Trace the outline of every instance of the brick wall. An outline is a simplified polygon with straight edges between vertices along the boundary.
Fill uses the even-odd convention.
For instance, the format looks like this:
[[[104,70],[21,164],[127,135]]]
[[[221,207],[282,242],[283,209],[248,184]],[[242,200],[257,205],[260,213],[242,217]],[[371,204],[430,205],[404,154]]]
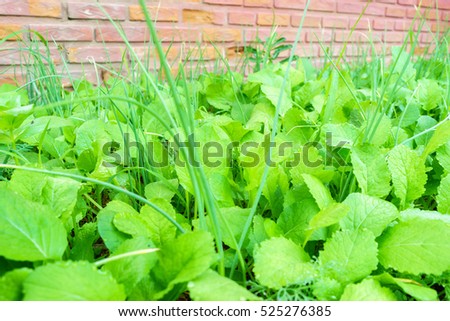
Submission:
[[[76,75],[85,72],[92,81],[97,78],[92,61],[119,63],[123,59],[125,47],[120,36],[97,5],[101,4],[109,15],[119,22],[140,56],[145,54],[145,43],[150,38],[145,25],[143,14],[136,0],[0,0],[0,39],[18,30],[36,30],[49,40],[59,44],[51,44],[51,54],[55,62],[62,69],[66,68],[62,61],[68,61],[70,70]],[[202,59],[214,59],[217,54],[210,41],[217,42],[223,54],[232,57],[237,54],[243,43],[253,41],[258,33],[263,38],[268,35],[273,23],[279,25],[278,32],[293,42],[306,0],[163,0],[147,2],[153,17],[157,22],[158,32],[167,49],[172,42],[169,58],[185,57],[189,43],[203,42]],[[367,2],[360,0],[312,0],[304,26],[299,54],[314,57],[324,56],[319,47],[319,41],[326,43],[333,42],[335,49],[347,39],[350,27],[355,23]],[[368,42],[368,30],[372,30],[372,37],[380,48],[382,43],[397,44],[401,42],[416,12],[415,6],[421,1],[411,0],[376,0],[369,4],[365,15],[358,24],[347,51],[348,56],[357,54],[357,47]],[[28,33],[22,33],[0,45],[0,79],[10,78],[18,69],[14,66],[24,62],[26,58],[16,40],[30,41],[33,35]],[[427,20],[425,29],[431,32],[447,29],[450,12],[450,0],[438,0],[439,11],[435,10],[437,0],[423,0],[421,11]],[[431,42],[432,36],[427,32],[419,36],[423,46]]]

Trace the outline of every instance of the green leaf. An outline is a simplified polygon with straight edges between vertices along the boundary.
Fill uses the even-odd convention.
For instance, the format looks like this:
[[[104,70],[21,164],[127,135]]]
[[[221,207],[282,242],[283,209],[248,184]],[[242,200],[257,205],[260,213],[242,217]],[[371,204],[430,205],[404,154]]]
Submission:
[[[357,146],[352,149],[351,158],[353,168],[353,172],[363,193],[369,195],[382,198],[388,195],[391,189],[390,182],[390,176],[385,158],[385,157],[381,152],[379,148],[369,145],[359,147]]]
[[[377,245],[373,233],[367,230],[345,230],[335,232],[331,238],[327,240],[324,246],[324,250],[320,252],[319,261],[321,267],[325,274],[337,280],[344,285],[358,281],[366,277],[376,268],[378,263],[377,254]]]
[[[418,85],[416,93],[416,97],[421,104],[423,109],[427,111],[431,110],[436,107],[442,102],[443,98],[443,89],[436,80],[432,79],[418,79]]]
[[[349,207],[345,204],[339,203],[333,203],[318,213],[310,220],[309,225],[309,230],[315,230],[319,228],[327,227],[338,223],[342,219],[346,216],[349,211]]]
[[[75,260],[83,260],[91,262],[95,261],[94,260],[94,250],[93,245],[99,238],[99,236],[96,223],[91,222],[89,223],[85,223],[78,231],[72,241],[72,247],[70,253],[70,259]]]
[[[349,195],[343,203],[349,206],[350,210],[348,215],[341,220],[340,225],[343,229],[355,230],[360,229],[369,229],[377,238],[391,222],[397,218],[399,214],[397,208],[392,203],[370,196],[358,193],[354,193]]]
[[[417,275],[422,273],[439,275],[450,269],[450,226],[442,221],[415,218],[403,221],[390,228],[383,234],[379,240],[379,257],[381,264],[387,268],[392,268],[398,271]]]
[[[440,184],[438,188],[438,193],[436,197],[437,205],[438,203],[437,208],[440,213],[446,214],[450,214],[450,175],[446,175],[443,179],[442,177]]]
[[[283,231],[285,237],[290,239],[298,244],[303,244],[305,240],[307,235],[307,231],[311,218],[315,216],[319,212],[319,208],[313,198],[306,198],[285,207],[278,220],[277,223]],[[318,237],[317,233],[313,233],[310,238],[310,240],[316,240],[317,238],[321,239],[321,237]]]
[[[403,145],[399,145],[392,149],[388,158],[388,166],[391,173],[394,190],[395,195],[400,199],[402,208],[404,208],[422,195],[425,191],[425,184],[427,180],[426,169],[424,163],[414,151]]]
[[[24,300],[33,301],[107,301],[111,300],[118,301],[125,300],[125,295],[123,286],[118,284],[116,280],[108,273],[103,271],[99,271],[94,264],[82,261],[73,262],[71,261],[66,261],[46,265],[39,267],[27,277],[23,284],[24,290]]]
[[[316,177],[309,174],[302,174],[305,183],[308,187],[311,194],[315,199],[317,204],[321,210],[325,209],[327,207],[331,204],[335,202],[332,197],[328,188],[326,188],[322,182]]]
[[[141,254],[124,258],[105,264],[103,270],[109,271],[114,278],[120,283],[124,285],[127,293],[130,294],[136,285],[146,276],[147,276],[156,263],[157,259],[156,252]],[[154,244],[150,240],[143,237],[139,237],[124,241],[110,257],[131,252],[145,249],[154,248]]]
[[[375,277],[381,284],[393,285],[401,289],[405,293],[411,296],[417,300],[426,301],[435,301],[439,300],[436,291],[433,289],[423,286],[415,281],[407,279],[394,278],[389,273],[384,273]]]
[[[272,106],[277,106],[279,101],[280,96],[282,96],[281,104],[279,109],[281,117],[292,107],[291,92],[291,86],[289,81],[285,84],[283,93],[280,89],[283,87],[284,77],[276,73],[276,69],[278,66],[271,65],[260,71],[249,75],[247,81],[261,84],[261,91],[266,97],[274,105]]]
[[[257,297],[246,289],[230,279],[227,278],[220,275],[216,272],[212,270],[208,270],[201,275],[188,283],[188,288],[190,292],[190,297],[197,301],[237,301],[258,300],[258,297]]]
[[[145,186],[145,197],[150,200],[150,199],[157,198],[169,200],[173,198],[176,193],[178,186],[178,179],[171,179],[166,181],[157,181],[149,184]]]
[[[245,209],[238,207],[230,207],[228,208],[221,208],[220,211],[219,222],[220,220],[220,228],[223,242],[228,246],[233,249],[237,249],[237,243],[240,239],[243,231],[243,227],[247,220],[250,213],[250,209]],[[208,217],[208,222],[212,229],[212,221],[210,217]]]
[[[450,121],[447,120],[441,124],[436,129],[427,144],[421,156],[424,161],[428,155],[434,152],[440,147],[445,144],[449,142],[450,138]]]
[[[209,269],[216,259],[216,253],[214,249],[212,236],[208,233],[203,231],[197,231],[184,234],[164,244],[158,254],[159,260],[155,268],[153,269],[157,285],[162,290],[154,298],[160,298],[171,291],[176,284],[188,282],[196,278]]]
[[[114,251],[118,248],[121,243],[130,238],[128,235],[118,230],[115,226],[113,222],[116,215],[119,214],[124,215],[122,214],[138,215],[138,213],[129,205],[121,201],[114,201],[109,202],[107,206],[100,211],[97,216],[98,228],[99,233],[109,250]]]
[[[0,279],[0,301],[17,301],[21,300],[23,295],[22,290],[22,286],[24,281],[33,270],[26,268],[21,268],[10,271],[3,275]]]
[[[361,283],[357,284],[351,284],[346,287],[339,301],[397,301],[397,298],[393,292],[389,289],[381,286],[379,282],[373,279],[364,279]]]
[[[149,206],[146,205],[141,208],[141,213],[133,212],[118,213],[114,218],[113,222],[115,227],[121,232],[135,236],[141,236],[148,237],[158,246],[174,238],[176,234],[176,227],[156,210]],[[152,199],[153,204],[164,210],[165,212],[169,214],[174,218],[176,214],[171,204],[166,199]]]
[[[61,258],[67,246],[66,232],[61,221],[52,215],[47,213],[44,209],[31,202],[4,188],[0,188],[0,255],[12,260],[25,261],[57,260]]]
[[[286,238],[280,237],[276,238],[272,238],[262,242],[254,251],[254,271],[256,279],[263,285],[274,289],[278,289],[291,284],[304,284],[310,282],[315,276],[315,267],[310,263],[310,259],[308,255],[302,248]]]
[[[268,199],[272,212],[275,217],[279,216],[283,209],[283,201],[285,193],[289,190],[289,181],[288,177],[283,168],[279,166],[280,167],[274,168],[270,171],[263,189],[263,195]]]

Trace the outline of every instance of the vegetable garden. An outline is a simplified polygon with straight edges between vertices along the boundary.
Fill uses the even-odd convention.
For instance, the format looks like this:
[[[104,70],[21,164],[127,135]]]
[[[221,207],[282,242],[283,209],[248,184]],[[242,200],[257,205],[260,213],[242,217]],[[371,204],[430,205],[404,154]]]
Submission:
[[[47,55],[29,44],[32,62],[27,71],[35,77],[22,86],[0,85],[0,300],[450,300],[450,70],[447,33],[434,41],[432,48],[420,56],[414,54],[420,31],[410,30],[403,46],[369,51],[353,61],[345,61],[345,46],[336,58],[328,56],[320,66],[293,54],[282,61],[276,57],[292,48],[275,35],[257,47],[249,47],[237,68],[232,68],[226,59],[219,59],[215,68],[204,69],[200,60],[196,66],[180,63],[175,74],[158,39],[150,14],[143,8],[155,48],[160,56],[160,69],[150,73],[149,61],[139,58],[124,38],[133,61],[97,87],[85,80],[71,79],[72,89],[66,89]]]

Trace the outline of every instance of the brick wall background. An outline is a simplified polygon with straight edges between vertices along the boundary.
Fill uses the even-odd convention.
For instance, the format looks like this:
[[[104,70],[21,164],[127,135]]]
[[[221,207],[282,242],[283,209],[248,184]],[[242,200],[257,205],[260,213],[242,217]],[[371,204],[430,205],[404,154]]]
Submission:
[[[109,15],[121,23],[128,38],[133,44],[138,54],[143,55],[145,51],[145,43],[149,38],[142,12],[136,0],[0,0],[0,39],[12,32],[22,30],[35,30],[43,34],[47,39],[59,43],[51,45],[52,58],[62,70],[68,67],[62,61],[68,61],[70,71],[77,75],[85,72],[92,81],[98,77],[90,61],[120,63],[124,55],[125,47],[118,33],[97,6],[99,2]],[[187,55],[189,44],[203,42],[203,59],[214,59],[217,53],[209,41],[218,42],[221,52],[229,57],[237,55],[243,43],[255,40],[257,29],[262,39],[269,34],[273,22],[279,26],[278,30],[290,43],[294,40],[306,0],[152,0],[147,2],[153,17],[157,22],[158,33],[167,48],[172,43],[169,57],[174,59]],[[314,57],[324,56],[318,42],[334,43],[335,49],[346,40],[350,29],[366,4],[364,0],[312,0],[304,26],[299,54]],[[358,46],[368,42],[369,29],[378,48],[382,47],[382,43],[399,44],[410,26],[420,0],[374,0],[368,7],[365,16],[361,19],[351,40],[353,44],[347,48],[347,55],[356,55]],[[433,38],[432,33],[448,28],[450,13],[450,0],[422,0],[421,12],[427,20],[424,32],[420,37],[421,46],[425,47]],[[16,40],[30,41],[31,34],[23,33],[0,45],[0,79],[11,79],[19,70],[19,65],[26,59]]]

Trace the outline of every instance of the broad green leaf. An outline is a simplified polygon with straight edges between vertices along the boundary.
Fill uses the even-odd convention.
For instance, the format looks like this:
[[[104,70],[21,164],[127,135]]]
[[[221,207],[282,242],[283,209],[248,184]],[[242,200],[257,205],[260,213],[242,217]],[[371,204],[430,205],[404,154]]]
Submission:
[[[431,128],[437,125],[437,120],[430,116],[424,115],[425,116],[421,116],[418,120],[414,131],[414,135],[416,135],[415,141],[417,145],[421,146],[422,145],[424,146],[428,144],[431,139],[433,135],[433,131],[429,131]],[[423,134],[422,135],[423,132],[427,132]]]
[[[358,193],[351,193],[343,203],[349,206],[350,210],[348,215],[341,220],[340,225],[343,229],[355,230],[360,229],[369,229],[377,238],[391,222],[397,218],[399,214],[397,208],[392,203],[370,196]]]
[[[397,301],[397,298],[393,292],[388,288],[381,286],[379,282],[373,279],[365,279],[360,283],[347,285],[339,301]]]
[[[421,209],[414,208],[416,209],[408,209],[404,211],[400,212],[399,221],[403,222],[411,220],[419,219],[426,220],[436,220],[442,222],[446,224],[450,227],[450,215],[443,214],[439,212],[435,211],[419,210]]]
[[[319,208],[322,210],[329,206],[331,204],[335,202],[332,197],[328,188],[327,189],[320,180],[314,176],[309,174],[302,174],[305,183],[308,187],[311,194],[314,198]]]
[[[60,217],[65,225],[67,222],[68,231],[73,223],[71,215],[77,202],[78,192],[81,187],[81,183],[72,179],[63,177],[54,177],[38,173],[16,170],[13,175],[10,182],[10,189],[17,193],[21,196],[32,201],[39,203],[48,207],[49,211],[56,217]]]
[[[278,220],[277,223],[284,232],[284,236],[298,244],[303,244],[307,235],[307,231],[311,218],[315,216],[319,211],[319,209],[313,198],[306,198],[285,207]],[[310,240],[325,239],[317,231],[311,235]]]
[[[159,198],[169,200],[173,198],[173,197],[176,193],[178,186],[178,180],[176,179],[172,179],[170,180],[165,181],[167,182],[161,181],[157,181],[149,184],[145,186],[145,195],[147,199]]]
[[[115,227],[122,232],[134,236],[139,236],[148,237],[158,246],[174,238],[176,234],[176,227],[156,210],[149,206],[146,205],[141,208],[141,213],[131,212],[118,213],[114,218],[113,222]],[[153,204],[164,210],[167,213],[174,219],[176,214],[171,204],[166,199],[152,199]]]
[[[22,299],[23,294],[22,290],[23,290],[22,286],[24,281],[33,270],[26,268],[19,268],[21,269],[16,269],[8,272],[1,277],[0,278],[0,301],[18,301]]]
[[[268,199],[272,213],[275,217],[279,216],[283,209],[283,205],[284,197],[285,193],[289,190],[289,181],[288,177],[283,168],[279,166],[280,167],[274,168],[270,171],[263,189],[263,195]]]
[[[283,92],[280,91],[283,86],[284,80],[283,76],[276,72],[278,66],[271,65],[273,66],[268,66],[264,69],[258,72],[248,75],[248,82],[261,83],[261,91],[266,97],[274,105],[272,106],[277,106],[281,95],[282,98],[281,103],[279,109],[281,117],[292,107],[291,92],[291,88],[290,81],[286,81]]]
[[[392,268],[400,272],[415,274],[419,274],[423,273],[439,275],[450,269],[450,226],[443,222],[436,220],[430,220],[416,218],[400,222],[386,231],[379,240],[379,258],[382,265],[387,268]]]
[[[314,296],[321,301],[335,301],[339,299],[343,293],[344,287],[342,284],[333,278],[323,276],[318,277],[311,286],[313,291]]]
[[[9,188],[16,193],[21,196],[25,199],[35,202],[40,203],[42,196],[42,192],[47,181],[47,177],[45,174],[37,173],[21,170],[15,170],[9,182]]]
[[[104,265],[103,270],[109,271],[114,278],[120,283],[124,285],[127,294],[130,294],[134,288],[145,276],[149,274],[151,268],[156,264],[157,259],[156,252],[151,252],[153,253],[139,254],[119,259],[120,260],[113,261]],[[112,253],[111,257],[131,252],[153,248],[154,246],[151,240],[142,237],[138,237],[123,242],[114,253]]]
[[[233,249],[237,249],[237,243],[240,239],[243,231],[243,228],[247,220],[250,213],[250,209],[245,209],[238,207],[230,207],[228,208],[221,208],[219,217],[220,227],[223,242],[228,246]],[[208,222],[212,228],[213,223],[210,217],[208,217]]]
[[[316,229],[330,226],[336,224],[346,216],[350,208],[346,204],[338,203],[333,203],[328,206],[322,210],[313,217],[312,218],[309,223],[309,229],[312,230],[316,230]]]
[[[118,248],[121,243],[130,238],[128,235],[118,230],[115,226],[113,222],[116,215],[119,214],[123,215],[124,214],[137,215],[138,213],[129,205],[121,201],[110,201],[108,205],[99,212],[97,216],[98,228],[99,233],[105,244],[110,251],[114,251]]]
[[[436,157],[439,162],[439,164],[443,167],[446,172],[446,173],[450,173],[450,143],[448,140],[445,144],[438,148],[436,153]]]
[[[362,147],[357,146],[352,149],[351,158],[353,168],[353,172],[363,193],[369,195],[382,198],[388,195],[391,189],[390,182],[390,176],[385,157],[381,152],[379,148],[370,145],[360,146]]]
[[[450,121],[445,121],[438,127],[436,129],[427,144],[422,154],[422,158],[424,159],[430,154],[434,152],[440,147],[443,145],[447,144],[450,140]]]
[[[84,224],[77,232],[75,236],[72,241],[72,245],[70,253],[70,260],[82,260],[92,262],[94,261],[94,250],[93,245],[99,238],[99,236],[96,223],[90,222]]]
[[[81,183],[69,178],[59,177],[52,177],[46,176],[46,183],[42,191],[42,197],[41,202],[51,208],[57,217],[61,217],[64,222],[70,219],[72,225],[71,215],[77,202],[78,192],[81,187]]]
[[[33,261],[56,260],[61,258],[67,246],[66,232],[61,221],[51,214],[47,213],[45,209],[19,196],[13,192],[4,188],[0,188],[0,255],[12,260],[25,261]]]
[[[424,286],[412,280],[396,278],[392,277],[389,273],[384,273],[373,278],[377,280],[382,284],[393,285],[401,289],[405,293],[411,296],[417,300],[426,301],[438,301],[438,296],[435,290]]]
[[[154,298],[160,298],[171,291],[176,284],[188,282],[196,278],[209,269],[216,259],[216,253],[214,249],[212,236],[208,233],[203,231],[197,231],[184,234],[164,244],[158,252],[159,261],[153,270],[155,277],[155,282],[159,283],[156,285],[161,291]]]
[[[438,203],[437,208],[440,213],[446,214],[450,214],[450,175],[446,175],[443,179],[442,177],[440,184],[438,188],[438,193],[436,197],[437,205]]]
[[[431,110],[435,108],[442,102],[443,98],[443,93],[444,95],[443,89],[436,80],[432,79],[418,79],[418,87],[415,95],[418,100],[421,104],[423,109],[427,111]]]
[[[324,250],[320,252],[319,259],[320,266],[325,274],[337,280],[344,285],[358,281],[366,277],[376,268],[378,263],[377,254],[377,245],[373,233],[367,230],[346,230],[335,232],[332,237],[325,242]]]
[[[302,248],[286,238],[280,237],[272,238],[262,242],[254,251],[254,271],[256,279],[263,285],[274,289],[278,289],[291,284],[299,283],[304,284],[310,282],[315,276],[315,267],[310,263],[310,259],[308,255]]]
[[[257,297],[246,289],[230,279],[222,276],[212,270],[208,270],[201,275],[188,283],[188,287],[191,298],[197,301],[245,301],[250,300],[254,301],[259,299]]]
[[[403,208],[407,207],[411,203],[418,198],[426,191],[424,186],[427,180],[426,169],[424,163],[414,151],[403,145],[399,145],[392,149],[388,158],[388,166],[392,176],[392,180],[395,194],[400,200]]]
[[[23,285],[24,289],[24,300],[31,301],[107,301],[111,300],[116,301],[121,301],[126,299],[123,286],[118,284],[116,280],[107,272],[99,271],[94,264],[82,261],[66,261],[46,265],[39,267],[26,278]]]

